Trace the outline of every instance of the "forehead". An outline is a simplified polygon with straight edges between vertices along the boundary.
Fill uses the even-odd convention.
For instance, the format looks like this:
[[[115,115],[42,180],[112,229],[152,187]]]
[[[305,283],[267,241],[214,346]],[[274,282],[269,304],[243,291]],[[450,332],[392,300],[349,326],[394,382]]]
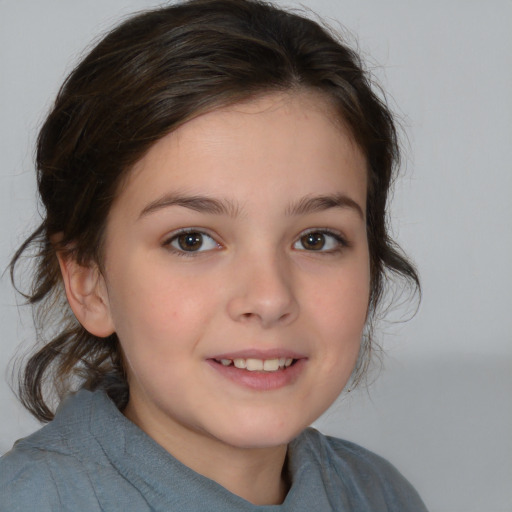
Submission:
[[[349,130],[336,114],[332,102],[321,95],[309,92],[270,94],[209,112],[192,119],[158,141],[132,169],[118,196],[129,195],[131,201],[136,201],[143,192],[157,195],[168,187],[178,187],[189,192],[201,192],[205,189],[222,196],[250,194],[251,190],[264,191],[266,181],[270,187],[285,186],[288,192],[298,189],[309,189],[312,194],[316,187],[339,188],[341,178],[350,186],[366,191],[366,163]],[[358,197],[363,203],[366,197]]]

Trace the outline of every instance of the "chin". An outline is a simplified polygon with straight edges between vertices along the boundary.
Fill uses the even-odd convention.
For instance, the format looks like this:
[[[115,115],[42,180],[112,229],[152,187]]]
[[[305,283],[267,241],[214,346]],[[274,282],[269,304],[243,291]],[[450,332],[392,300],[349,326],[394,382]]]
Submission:
[[[238,423],[234,421],[223,435],[218,437],[226,440],[227,444],[237,448],[246,449],[259,449],[275,447],[286,445],[301,433],[308,425],[301,423],[297,425],[292,425],[288,422],[265,421],[265,418],[261,418],[254,422],[246,421]]]

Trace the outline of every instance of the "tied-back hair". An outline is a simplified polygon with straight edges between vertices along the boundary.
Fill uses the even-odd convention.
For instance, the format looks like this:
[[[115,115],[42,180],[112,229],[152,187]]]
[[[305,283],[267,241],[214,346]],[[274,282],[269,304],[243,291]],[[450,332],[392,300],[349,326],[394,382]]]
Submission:
[[[31,288],[23,294],[34,309],[39,345],[20,373],[19,396],[26,408],[42,422],[53,419],[52,403],[76,388],[104,389],[121,410],[130,396],[117,334],[102,338],[90,334],[79,324],[67,303],[57,258],[59,252],[83,265],[95,263],[101,268],[106,219],[112,203],[131,168],[159,139],[202,113],[274,92],[315,92],[331,101],[333,115],[343,121],[366,158],[368,177],[366,218],[370,258],[371,282],[368,323],[370,327],[389,275],[397,275],[419,290],[419,281],[416,271],[387,233],[386,202],[399,158],[397,136],[392,114],[374,90],[357,54],[319,23],[259,0],[193,0],[137,14],[107,34],[67,77],[38,136],[36,160],[38,188],[43,208],[41,224],[20,247],[11,260],[11,277],[16,287],[18,265],[25,254],[34,257],[36,266]],[[371,326],[362,344],[353,379],[357,383],[367,368],[372,347]]]

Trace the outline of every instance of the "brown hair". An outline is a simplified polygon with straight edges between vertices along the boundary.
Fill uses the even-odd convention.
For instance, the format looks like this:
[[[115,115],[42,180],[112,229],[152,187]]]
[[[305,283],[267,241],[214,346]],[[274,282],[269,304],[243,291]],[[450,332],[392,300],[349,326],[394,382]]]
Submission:
[[[31,290],[24,295],[34,307],[37,331],[42,345],[26,363],[19,387],[20,401],[40,420],[47,421],[54,417],[47,397],[60,396],[77,386],[104,389],[121,409],[127,402],[128,390],[116,334],[105,339],[91,335],[77,322],[66,301],[56,254],[63,250],[81,263],[95,261],[101,265],[102,241],[107,215],[122,179],[155,142],[191,118],[207,111],[269,92],[302,89],[317,91],[329,97],[368,161],[367,226],[371,268],[370,319],[380,301],[387,272],[403,277],[419,289],[418,274],[390,238],[386,227],[386,203],[399,155],[396,132],[391,112],[375,93],[357,55],[318,23],[258,0],[193,0],[135,15],[107,34],[67,77],[39,134],[36,159],[38,188],[45,211],[41,224],[17,251],[11,262],[11,275],[14,284],[16,267],[23,254],[33,251],[37,264]],[[368,364],[371,342],[369,337],[363,344],[354,380],[358,380]]]

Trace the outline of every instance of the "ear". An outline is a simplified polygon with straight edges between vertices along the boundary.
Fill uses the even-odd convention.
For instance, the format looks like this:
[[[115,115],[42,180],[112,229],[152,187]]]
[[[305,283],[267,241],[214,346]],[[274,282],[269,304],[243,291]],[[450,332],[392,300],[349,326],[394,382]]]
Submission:
[[[68,302],[76,318],[87,331],[98,337],[106,337],[115,332],[113,321],[111,316],[108,292],[104,278],[96,264],[92,263],[86,266],[78,264],[72,256],[64,255],[61,251],[57,254]]]

